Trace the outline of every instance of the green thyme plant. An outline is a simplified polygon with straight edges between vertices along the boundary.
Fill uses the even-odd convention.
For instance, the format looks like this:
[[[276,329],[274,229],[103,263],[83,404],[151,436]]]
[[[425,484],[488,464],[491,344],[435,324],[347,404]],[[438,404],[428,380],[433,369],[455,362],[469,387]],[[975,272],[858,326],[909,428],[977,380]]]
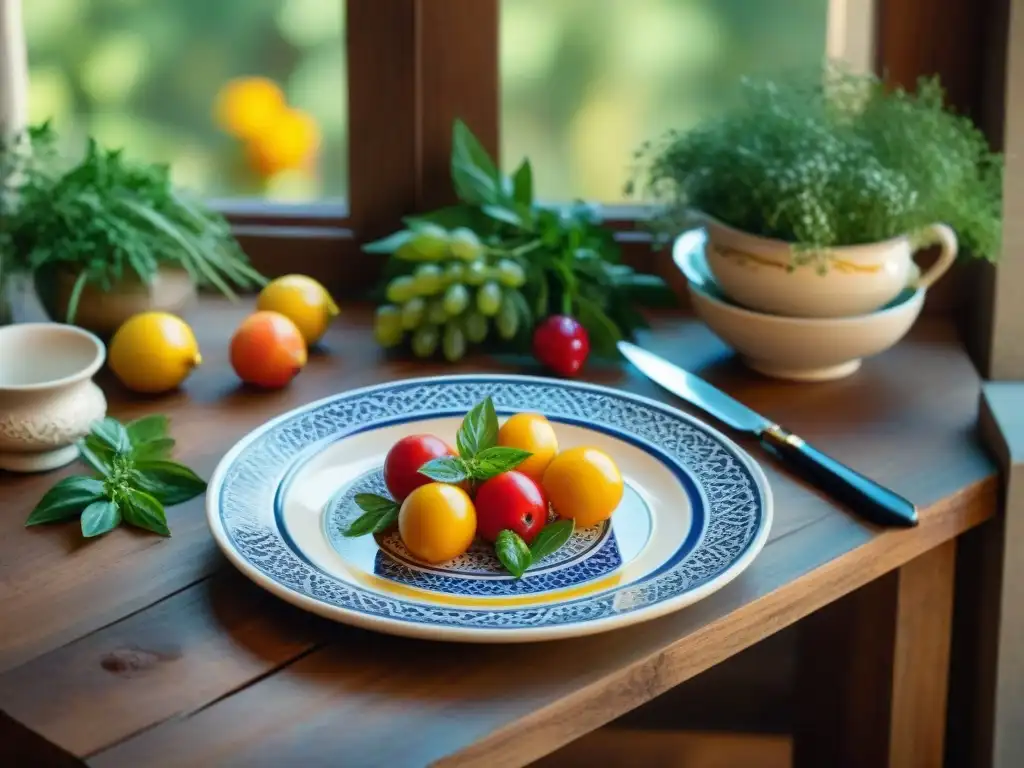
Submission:
[[[164,507],[185,502],[205,492],[207,483],[187,467],[169,459],[170,452],[176,442],[167,435],[168,419],[161,415],[153,415],[125,424],[108,417],[94,424],[90,432],[78,445],[82,459],[95,473],[91,475],[74,475],[63,479],[45,493],[26,521],[26,526],[65,521],[79,517],[83,537],[96,537],[112,530],[122,522],[165,536],[170,535]]]
[[[211,286],[234,299],[233,286],[246,290],[263,285],[264,279],[248,264],[225,219],[173,186],[168,166],[131,161],[121,150],[107,150],[91,140],[82,159],[70,162],[57,148],[57,135],[47,122],[0,141],[0,179],[5,180],[0,221],[0,248],[12,269],[35,274],[42,291],[58,269],[77,274],[65,320],[73,323],[80,294],[86,284],[95,284],[105,291],[133,273],[144,282],[151,282],[161,265],[176,265],[186,270],[197,284]]]
[[[626,192],[654,199],[664,206],[657,222],[664,235],[674,234],[699,212],[753,234],[785,240],[807,250],[867,243],[913,233],[932,222],[945,222],[955,229],[964,250],[991,261],[998,255],[1001,229],[1002,158],[991,151],[984,137],[968,119],[945,108],[943,90],[937,78],[920,80],[916,92],[888,88],[874,75],[857,75],[829,65],[824,72],[802,73],[780,80],[744,80],[738,101],[727,111],[687,131],[673,131],[637,151],[638,169]]]

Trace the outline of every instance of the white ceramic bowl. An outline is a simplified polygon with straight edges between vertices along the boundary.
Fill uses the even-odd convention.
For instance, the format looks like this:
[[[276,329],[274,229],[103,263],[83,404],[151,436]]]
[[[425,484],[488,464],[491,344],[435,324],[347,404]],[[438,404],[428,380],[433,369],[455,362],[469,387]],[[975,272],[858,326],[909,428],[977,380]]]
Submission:
[[[802,381],[817,381],[841,378],[856,372],[864,358],[878,354],[892,347],[908,332],[922,309],[925,293],[924,289],[906,289],[886,307],[868,314],[839,318],[815,318],[787,317],[756,312],[731,303],[712,278],[704,255],[705,234],[701,229],[682,234],[674,246],[674,260],[686,277],[695,312],[724,341],[735,350],[748,367],[771,377]]]
[[[21,472],[46,471],[69,463],[79,456],[75,441],[86,434],[91,424],[105,415],[107,403],[102,392],[91,380],[105,360],[105,347],[95,335],[74,326],[52,323],[13,324],[0,329],[0,469]]]

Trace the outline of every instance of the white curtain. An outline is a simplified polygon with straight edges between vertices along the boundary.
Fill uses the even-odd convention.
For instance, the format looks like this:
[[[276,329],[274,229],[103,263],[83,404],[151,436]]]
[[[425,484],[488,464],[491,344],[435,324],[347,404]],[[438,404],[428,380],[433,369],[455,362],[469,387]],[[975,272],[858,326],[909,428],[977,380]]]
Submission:
[[[27,120],[27,61],[25,41],[21,18],[21,0],[0,0],[0,132],[15,131],[23,127]]]

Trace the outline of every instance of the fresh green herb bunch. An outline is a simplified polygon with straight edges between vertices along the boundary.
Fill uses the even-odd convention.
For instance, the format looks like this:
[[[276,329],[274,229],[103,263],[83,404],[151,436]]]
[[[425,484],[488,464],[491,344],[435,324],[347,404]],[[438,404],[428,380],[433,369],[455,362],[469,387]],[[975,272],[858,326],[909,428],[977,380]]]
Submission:
[[[620,262],[620,253],[612,233],[601,226],[593,206],[578,204],[568,208],[547,208],[535,204],[531,163],[526,159],[510,177],[505,177],[465,124],[456,120],[453,131],[451,175],[460,204],[405,219],[407,228],[363,248],[370,253],[391,254],[386,270],[385,303],[377,310],[376,337],[384,347],[398,346],[408,339],[416,356],[431,357],[440,346],[449,361],[461,359],[469,343],[483,343],[494,327],[501,345],[525,348],[535,323],[553,313],[572,314],[587,328],[595,354],[615,355],[615,342],[646,325],[643,316],[634,308],[637,303],[671,303],[673,295],[658,276],[638,274]]]
[[[164,508],[190,500],[206,491],[206,483],[190,469],[168,458],[175,441],[167,436],[168,419],[161,415],[153,415],[123,425],[111,417],[95,423],[90,432],[78,445],[82,459],[96,472],[93,476],[75,475],[61,480],[43,496],[26,521],[26,526],[69,520],[79,516],[83,537],[93,537],[109,532],[122,522],[166,536],[170,535]]]
[[[50,280],[55,270],[65,269],[78,273],[67,311],[67,322],[73,322],[82,289],[88,282],[107,290],[132,272],[148,284],[163,264],[183,267],[198,284],[212,286],[234,299],[232,285],[249,290],[266,282],[249,264],[232,234],[227,221],[173,186],[168,167],[131,161],[119,150],[106,150],[90,139],[84,158],[70,165],[56,148],[57,136],[48,123],[28,129],[27,134],[7,137],[0,146],[0,177],[7,180],[3,202],[4,214],[0,219],[0,249],[13,263],[14,268]]]
[[[915,93],[888,89],[876,76],[853,74],[834,65],[822,72],[800,73],[783,80],[744,80],[737,105],[687,132],[674,131],[638,151],[639,169],[627,192],[651,197],[665,205],[658,223],[665,235],[674,234],[698,212],[753,234],[785,240],[810,249],[875,242],[914,232],[933,222],[945,222],[955,229],[965,250],[991,260],[999,254],[1002,162],[970,120],[946,110],[939,79],[922,79]]]

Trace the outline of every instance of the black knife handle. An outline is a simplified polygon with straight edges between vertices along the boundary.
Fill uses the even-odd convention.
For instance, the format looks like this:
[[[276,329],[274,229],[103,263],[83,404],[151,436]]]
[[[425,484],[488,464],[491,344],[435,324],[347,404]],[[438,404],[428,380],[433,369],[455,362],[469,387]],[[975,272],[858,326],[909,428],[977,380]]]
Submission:
[[[917,525],[918,515],[916,507],[907,499],[869,479],[813,447],[797,436],[773,424],[759,435],[760,442],[774,451],[781,460],[818,487],[846,505],[854,512],[879,525],[909,527]]]

